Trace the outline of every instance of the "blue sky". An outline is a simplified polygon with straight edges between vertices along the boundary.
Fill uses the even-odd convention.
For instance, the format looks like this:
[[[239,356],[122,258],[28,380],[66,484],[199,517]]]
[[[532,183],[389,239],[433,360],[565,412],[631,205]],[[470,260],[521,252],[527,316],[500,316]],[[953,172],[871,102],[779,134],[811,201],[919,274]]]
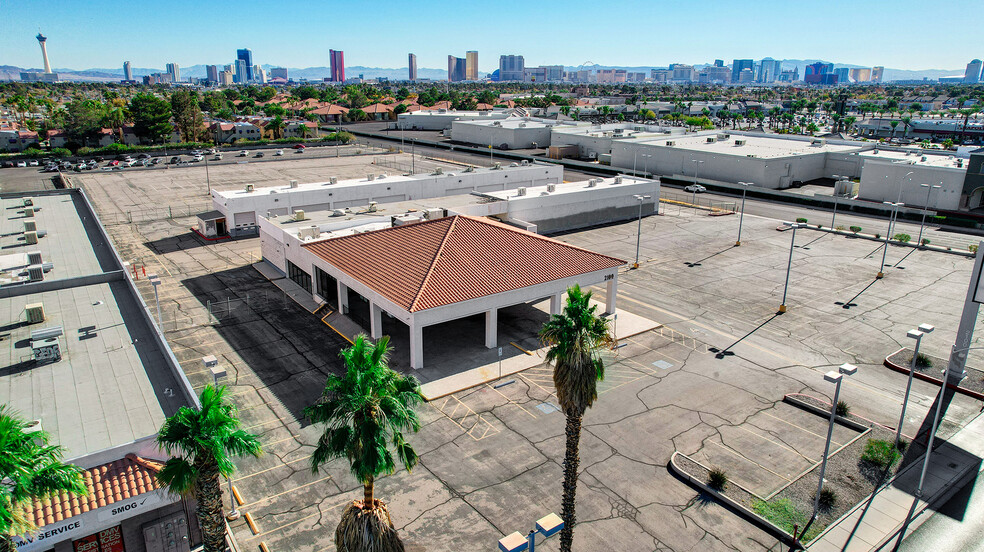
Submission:
[[[387,1],[296,1],[132,0],[128,2],[97,0],[0,0],[0,65],[40,67],[40,52],[34,37],[39,27],[48,37],[49,58],[55,68],[118,67],[127,59],[136,67],[162,68],[170,60],[182,66],[231,63],[238,47],[251,48],[255,63],[303,67],[328,65],[328,48],[345,50],[346,66],[405,67],[407,52],[418,54],[418,67],[445,68],[448,53],[464,57],[465,50],[478,50],[481,71],[492,71],[503,53],[524,54],[528,65],[551,64],[579,65],[587,61],[607,65],[666,65],[673,62],[700,63],[737,58],[819,58],[842,63],[910,69],[962,69],[971,58],[984,57],[984,39],[973,20],[980,19],[981,0],[955,0],[930,3],[907,0],[740,1],[714,0],[537,1],[472,2],[465,0]]]

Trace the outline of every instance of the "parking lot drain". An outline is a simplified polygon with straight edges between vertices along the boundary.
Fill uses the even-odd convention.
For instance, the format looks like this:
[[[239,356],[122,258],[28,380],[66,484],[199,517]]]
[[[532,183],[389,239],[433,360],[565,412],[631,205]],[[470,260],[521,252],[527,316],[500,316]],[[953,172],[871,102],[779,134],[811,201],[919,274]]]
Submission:
[[[652,365],[658,368],[665,370],[673,367],[673,364],[670,363],[663,360],[659,360],[657,361],[652,363]]]
[[[549,414],[553,412],[560,411],[559,407],[550,403],[545,402],[537,405],[536,408],[545,414]]]

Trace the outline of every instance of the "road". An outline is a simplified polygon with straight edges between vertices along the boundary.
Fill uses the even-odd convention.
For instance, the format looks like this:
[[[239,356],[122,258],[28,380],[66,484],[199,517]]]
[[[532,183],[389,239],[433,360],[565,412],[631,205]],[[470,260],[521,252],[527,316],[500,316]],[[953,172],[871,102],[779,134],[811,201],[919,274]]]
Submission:
[[[984,478],[978,477],[973,483],[968,485],[954,496],[915,531],[905,539],[899,548],[899,552],[919,552],[930,550],[937,552],[984,552],[984,525],[980,521],[984,516]]]

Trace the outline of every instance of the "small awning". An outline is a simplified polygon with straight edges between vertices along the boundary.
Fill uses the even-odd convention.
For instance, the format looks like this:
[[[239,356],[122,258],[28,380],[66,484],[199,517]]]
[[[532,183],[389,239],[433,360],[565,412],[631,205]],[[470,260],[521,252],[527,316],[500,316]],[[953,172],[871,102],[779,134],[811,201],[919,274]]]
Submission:
[[[196,215],[198,219],[204,221],[212,221],[225,218],[225,215],[221,211],[214,210]]]

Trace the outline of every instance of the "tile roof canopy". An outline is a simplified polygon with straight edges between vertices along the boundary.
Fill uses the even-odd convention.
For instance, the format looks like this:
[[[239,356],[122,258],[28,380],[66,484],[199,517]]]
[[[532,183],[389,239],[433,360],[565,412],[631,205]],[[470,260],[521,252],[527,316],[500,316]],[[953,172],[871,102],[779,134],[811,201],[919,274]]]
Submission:
[[[467,216],[455,216],[304,244],[303,247],[408,311],[415,312],[623,265],[625,261],[569,245],[558,241],[487,219]]]
[[[125,458],[85,470],[82,475],[89,492],[86,496],[74,496],[62,493],[43,501],[34,501],[33,509],[27,512],[28,519],[39,528],[68,518],[158,489],[156,476],[162,467],[163,463],[139,457],[133,454],[127,454]]]

